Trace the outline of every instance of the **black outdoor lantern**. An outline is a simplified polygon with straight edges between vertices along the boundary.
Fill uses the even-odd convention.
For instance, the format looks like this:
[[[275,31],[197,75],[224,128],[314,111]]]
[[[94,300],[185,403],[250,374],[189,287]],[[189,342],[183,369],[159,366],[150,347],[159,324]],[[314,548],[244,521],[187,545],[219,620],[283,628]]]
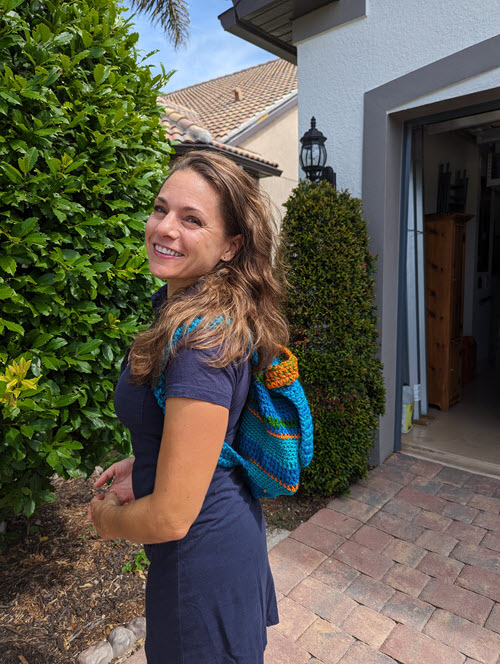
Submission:
[[[311,123],[311,127],[300,140],[302,146],[300,156],[300,164],[308,179],[314,182],[322,180],[328,180],[335,188],[336,184],[336,175],[331,167],[325,166],[327,157],[327,152],[324,144],[327,139],[316,127],[316,119],[312,116]]]

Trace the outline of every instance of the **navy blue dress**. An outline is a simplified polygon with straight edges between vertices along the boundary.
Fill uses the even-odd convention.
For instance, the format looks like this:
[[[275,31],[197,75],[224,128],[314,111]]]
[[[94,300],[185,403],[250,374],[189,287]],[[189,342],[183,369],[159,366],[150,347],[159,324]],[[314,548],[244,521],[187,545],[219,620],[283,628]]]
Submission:
[[[148,664],[262,664],[267,639],[266,626],[278,623],[278,616],[274,586],[267,555],[264,517],[258,500],[253,499],[238,469],[217,467],[199,515],[184,538],[178,541],[147,545],[145,549],[150,562],[146,590],[146,652]],[[168,364],[165,376],[166,397],[188,397],[221,405],[229,409],[229,421],[225,440],[229,445],[233,442],[239,418],[249,388],[250,372],[248,362],[219,369],[209,367],[203,362],[204,352],[182,348]],[[132,385],[128,366],[125,362],[115,393],[115,409],[120,420],[130,430],[135,459],[132,477],[134,494],[137,499],[153,492],[164,415],[149,387]],[[154,309],[158,307],[166,293],[164,287],[152,298]]]

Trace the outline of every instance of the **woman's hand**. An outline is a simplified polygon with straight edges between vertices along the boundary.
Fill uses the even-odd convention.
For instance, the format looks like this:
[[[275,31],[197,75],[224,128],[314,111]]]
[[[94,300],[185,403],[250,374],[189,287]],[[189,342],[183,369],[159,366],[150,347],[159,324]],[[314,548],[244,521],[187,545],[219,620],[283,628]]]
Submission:
[[[89,505],[87,518],[92,521],[98,533],[102,539],[107,540],[113,539],[112,530],[113,515],[112,512],[122,507],[120,501],[117,495],[111,490],[105,494],[101,494],[93,498]]]
[[[101,487],[109,480],[114,478],[110,490],[116,494],[121,504],[125,504],[135,500],[132,487],[132,470],[134,462],[134,457],[129,457],[113,464],[101,474],[94,484],[95,488]]]

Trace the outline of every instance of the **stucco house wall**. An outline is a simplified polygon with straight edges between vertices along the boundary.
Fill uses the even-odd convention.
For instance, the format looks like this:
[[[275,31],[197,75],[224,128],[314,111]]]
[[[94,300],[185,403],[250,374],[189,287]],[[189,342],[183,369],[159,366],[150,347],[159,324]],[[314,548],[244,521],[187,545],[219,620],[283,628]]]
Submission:
[[[387,394],[386,415],[381,419],[378,442],[372,458],[372,463],[380,463],[393,451],[398,429],[398,333],[400,250],[401,177],[403,146],[403,122],[411,117],[418,117],[420,107],[434,103],[449,100],[448,109],[464,106],[486,100],[488,91],[497,98],[496,88],[500,88],[500,70],[497,66],[498,27],[500,23],[500,3],[486,4],[481,0],[421,0],[417,3],[403,3],[398,0],[367,0],[365,16],[297,43],[299,103],[299,136],[307,130],[312,116],[316,116],[318,128],[327,136],[328,164],[337,172],[337,185],[363,198],[372,251],[379,257],[376,284],[376,303],[380,317],[381,351]],[[300,18],[301,33],[321,24],[321,12],[332,12],[334,3]],[[428,107],[420,116],[437,111]],[[468,94],[466,102],[459,99]]]
[[[270,197],[272,201],[277,207],[280,214],[284,214],[283,205],[289,197],[293,188],[298,184],[298,173],[299,169],[297,148],[298,140],[298,106],[296,105],[276,119],[268,123],[250,137],[237,144],[241,148],[257,153],[278,163],[283,172],[280,177],[274,176],[260,179],[260,186]]]
[[[500,23],[500,3],[484,3],[484,0],[420,0],[416,3],[408,3],[397,0],[366,0],[366,16],[298,43],[299,136],[308,130],[311,116],[316,116],[318,128],[328,137],[328,162],[337,173],[337,186],[347,188],[356,196],[362,195],[363,114],[363,97],[364,93],[402,75],[498,34]],[[465,94],[459,84],[455,89],[432,95],[434,100]],[[500,70],[496,74],[487,76],[488,81],[481,81],[481,89],[500,85]],[[300,19],[303,29],[308,20],[317,22],[321,12],[326,10],[321,9]],[[381,166],[373,163],[373,169]]]

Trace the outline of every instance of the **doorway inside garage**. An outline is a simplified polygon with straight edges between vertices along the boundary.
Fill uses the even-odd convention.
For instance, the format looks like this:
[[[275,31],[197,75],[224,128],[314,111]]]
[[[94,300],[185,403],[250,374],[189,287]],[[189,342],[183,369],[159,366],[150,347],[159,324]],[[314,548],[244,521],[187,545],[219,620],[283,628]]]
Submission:
[[[405,287],[401,389],[403,396],[401,447],[408,452],[468,469],[500,476],[500,101],[498,110],[478,111],[451,118],[433,117],[407,127],[403,181],[404,196],[402,213],[404,234]]]

